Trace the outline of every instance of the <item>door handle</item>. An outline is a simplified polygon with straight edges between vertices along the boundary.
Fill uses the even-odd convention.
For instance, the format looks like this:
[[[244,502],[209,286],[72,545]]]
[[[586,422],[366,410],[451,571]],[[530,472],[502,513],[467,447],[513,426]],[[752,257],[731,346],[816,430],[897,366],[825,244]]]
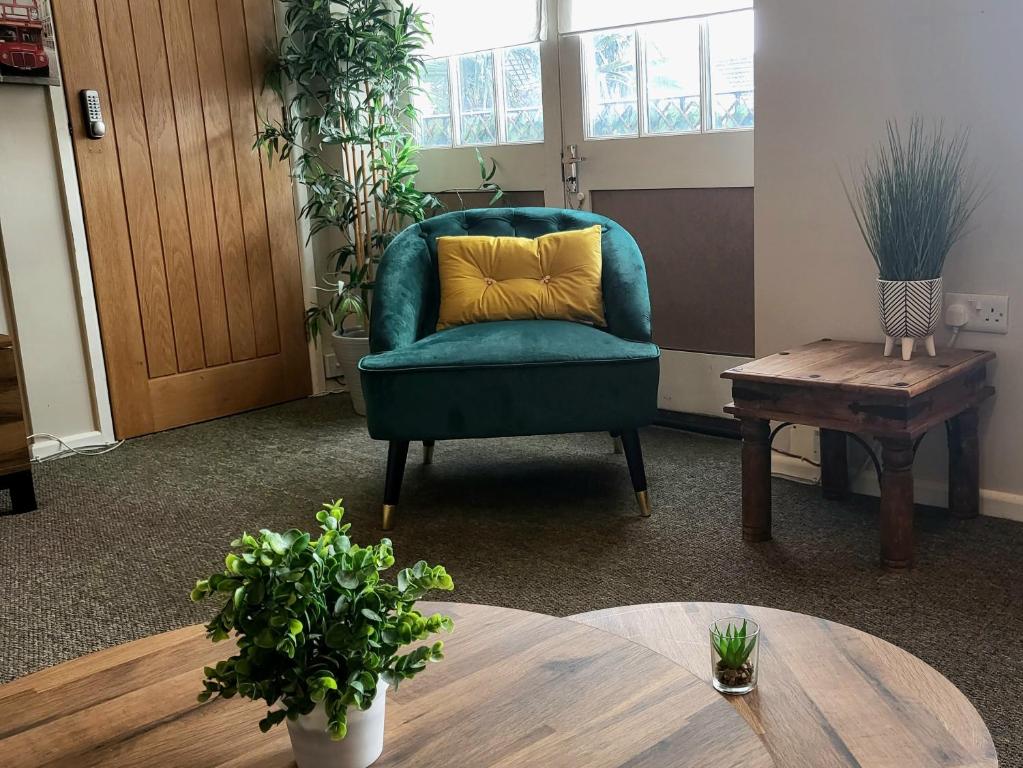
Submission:
[[[562,159],[564,182],[569,193],[579,193],[578,163],[585,161],[586,158],[579,156],[578,148],[578,144],[569,144]]]
[[[106,126],[102,114],[99,93],[95,90],[87,89],[80,92],[82,107],[86,122],[86,134],[91,139],[97,140],[103,138],[106,133]]]

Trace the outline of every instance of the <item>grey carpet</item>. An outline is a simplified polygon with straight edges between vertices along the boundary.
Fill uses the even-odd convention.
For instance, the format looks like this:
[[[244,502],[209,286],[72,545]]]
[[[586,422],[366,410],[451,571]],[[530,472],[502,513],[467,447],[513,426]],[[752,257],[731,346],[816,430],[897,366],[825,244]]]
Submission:
[[[623,457],[612,455],[609,437],[594,434],[439,443],[434,465],[421,467],[419,449],[412,449],[394,542],[400,563],[420,558],[445,564],[457,582],[454,599],[510,606],[561,615],[623,604],[679,600],[730,601],[765,605],[822,616],[878,635],[910,651],[941,671],[973,701],[992,732],[1003,766],[1023,766],[1023,568],[1023,524],[990,518],[957,523],[939,510],[918,510],[916,570],[887,575],[878,569],[877,500],[823,501],[814,488],[775,481],[775,541],[747,546],[738,539],[739,445],[732,441],[651,428],[642,436],[655,513],[648,521],[637,517]],[[369,440],[344,395],[313,399],[130,441],[110,455],[45,462],[36,468],[39,511],[0,519],[0,682],[100,648],[208,618],[209,606],[193,606],[186,596],[195,579],[218,567],[229,542],[241,529],[311,527],[320,501],[343,495],[357,540],[376,538],[385,446]]]

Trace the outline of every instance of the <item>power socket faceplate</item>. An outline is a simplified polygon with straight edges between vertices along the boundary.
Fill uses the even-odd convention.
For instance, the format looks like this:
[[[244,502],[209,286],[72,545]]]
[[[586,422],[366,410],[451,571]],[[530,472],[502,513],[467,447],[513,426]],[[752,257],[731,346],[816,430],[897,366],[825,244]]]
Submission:
[[[960,328],[964,331],[1005,334],[1008,333],[1008,308],[1009,300],[1008,296],[958,293],[946,293],[944,298],[946,315],[949,308],[957,304],[965,307],[967,323]]]

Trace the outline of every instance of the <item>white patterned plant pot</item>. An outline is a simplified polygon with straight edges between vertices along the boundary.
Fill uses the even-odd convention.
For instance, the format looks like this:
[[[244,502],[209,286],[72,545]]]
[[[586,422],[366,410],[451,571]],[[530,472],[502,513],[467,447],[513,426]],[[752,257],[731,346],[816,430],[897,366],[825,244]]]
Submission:
[[[903,361],[911,359],[916,339],[923,339],[929,355],[933,357],[936,353],[933,336],[941,316],[942,306],[942,278],[913,281],[897,281],[877,280],[879,314],[885,337],[884,356],[891,356],[896,340],[900,340]]]
[[[335,330],[331,339],[336,361],[341,370],[352,401],[353,409],[356,414],[364,416],[366,412],[360,373],[358,366],[359,360],[370,353],[368,333],[360,328],[339,334]]]

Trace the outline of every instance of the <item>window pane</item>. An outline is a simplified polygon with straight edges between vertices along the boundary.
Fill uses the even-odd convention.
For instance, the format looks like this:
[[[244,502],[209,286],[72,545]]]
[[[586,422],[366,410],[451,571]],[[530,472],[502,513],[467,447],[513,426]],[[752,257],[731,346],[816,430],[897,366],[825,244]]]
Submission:
[[[646,76],[645,80],[647,107],[647,132],[652,134],[699,131],[701,127],[700,86],[700,29],[698,21],[684,21],[653,26],[644,31]]]
[[[754,126],[754,29],[753,10],[710,17],[709,24],[710,70],[712,94],[713,127],[717,129],[748,128]]]
[[[635,39],[633,31],[596,33],[587,36],[585,42],[587,89],[588,137],[626,136],[638,134],[638,112],[637,108]]]
[[[492,51],[488,51],[458,57],[459,76],[460,134],[460,144],[467,145],[496,143],[497,136],[494,91],[494,55]]]
[[[505,131],[506,141],[510,143],[544,141],[540,56],[538,44],[508,48],[503,55],[505,103]]]
[[[418,129],[418,140],[421,146],[426,147],[452,146],[452,127],[450,113],[450,90],[448,72],[448,59],[433,59],[425,62],[425,72],[420,83],[421,92],[415,95],[414,102],[420,114],[420,121]]]

